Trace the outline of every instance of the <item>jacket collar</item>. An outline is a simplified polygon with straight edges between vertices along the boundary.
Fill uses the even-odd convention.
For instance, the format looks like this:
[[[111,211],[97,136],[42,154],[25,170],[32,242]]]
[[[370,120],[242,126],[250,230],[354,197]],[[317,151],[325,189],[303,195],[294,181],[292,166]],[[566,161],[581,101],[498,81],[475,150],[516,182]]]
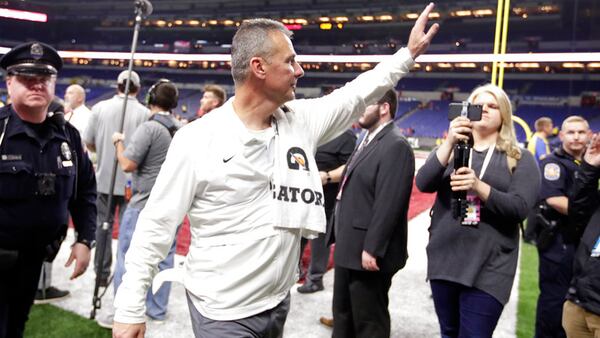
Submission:
[[[347,168],[348,172],[347,175],[349,176],[352,171],[356,168],[359,163],[364,159],[374,150],[381,139],[395,127],[395,124],[392,122],[387,125],[376,134],[374,140],[370,140],[364,149],[358,154],[358,158],[352,162],[352,167]]]
[[[49,140],[54,138],[58,138],[65,141],[68,141],[68,139],[60,127],[53,123],[48,119],[44,120],[43,124],[50,124],[48,127],[50,131],[45,135],[41,136],[41,137],[22,120],[13,109],[12,105],[9,105],[1,110],[0,111],[0,119],[9,118],[10,128],[8,128],[5,137],[9,138],[10,137],[18,134],[23,133],[32,138],[37,140],[42,139],[40,138]]]

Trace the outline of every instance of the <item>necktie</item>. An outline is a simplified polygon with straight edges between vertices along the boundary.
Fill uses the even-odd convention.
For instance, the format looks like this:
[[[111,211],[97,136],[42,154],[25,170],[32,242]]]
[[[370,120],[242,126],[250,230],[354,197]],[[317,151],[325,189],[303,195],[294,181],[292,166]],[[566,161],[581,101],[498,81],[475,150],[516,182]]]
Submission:
[[[340,200],[342,195],[345,184],[346,183],[349,171],[355,163],[356,160],[367,145],[369,141],[369,135],[367,135],[363,141],[352,155],[347,164],[346,171],[345,169],[345,174],[340,185],[336,199]]]

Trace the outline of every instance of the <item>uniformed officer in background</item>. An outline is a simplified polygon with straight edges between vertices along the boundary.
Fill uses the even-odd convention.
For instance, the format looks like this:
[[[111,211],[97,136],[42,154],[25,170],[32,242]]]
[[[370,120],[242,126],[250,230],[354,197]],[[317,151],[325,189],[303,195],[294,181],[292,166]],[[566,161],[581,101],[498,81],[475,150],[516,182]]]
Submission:
[[[536,319],[536,337],[566,337],[561,324],[563,304],[570,284],[574,254],[581,235],[568,221],[568,198],[572,195],[574,180],[591,134],[587,120],[579,116],[571,116],[564,120],[559,136],[563,145],[541,160],[540,167],[543,174],[540,195],[540,208],[538,212],[538,230],[537,243],[539,255],[539,282],[540,294],[538,300]]]
[[[34,42],[22,44],[12,49],[0,61],[0,66],[6,73],[6,85],[12,103],[0,109],[0,276],[0,337],[22,337],[24,328],[34,297],[39,279],[42,262],[54,258],[66,233],[69,212],[77,232],[76,241],[71,247],[71,253],[66,266],[76,261],[71,280],[85,272],[90,259],[90,249],[94,239],[96,219],[96,185],[92,165],[83,149],[79,133],[74,127],[65,121],[62,113],[49,114],[49,106],[54,96],[57,72],[62,68],[62,60],[52,47],[42,43]]]

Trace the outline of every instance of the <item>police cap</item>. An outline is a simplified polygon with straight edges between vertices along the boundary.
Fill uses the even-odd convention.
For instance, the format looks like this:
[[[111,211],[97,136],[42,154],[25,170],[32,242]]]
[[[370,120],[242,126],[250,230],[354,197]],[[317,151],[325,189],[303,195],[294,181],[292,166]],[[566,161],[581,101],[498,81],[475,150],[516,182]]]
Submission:
[[[28,42],[17,46],[10,50],[0,61],[0,67],[6,71],[8,75],[14,75],[18,74],[25,75],[55,75],[61,69],[63,64],[62,60],[54,48],[46,44],[39,42]]]

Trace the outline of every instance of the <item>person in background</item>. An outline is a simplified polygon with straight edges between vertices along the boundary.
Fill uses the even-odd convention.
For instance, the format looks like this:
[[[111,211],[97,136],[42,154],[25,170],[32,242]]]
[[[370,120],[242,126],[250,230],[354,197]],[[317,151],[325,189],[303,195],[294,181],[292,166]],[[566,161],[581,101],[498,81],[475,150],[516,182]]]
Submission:
[[[600,337],[600,293],[598,292],[600,284],[600,192],[598,185],[600,181],[600,134],[596,133],[592,137],[585,153],[577,175],[575,177],[573,191],[568,204],[568,212],[570,225],[575,228],[576,233],[581,234],[580,241],[575,253],[573,264],[573,274],[563,308],[562,325],[565,330],[567,337],[588,338]]]
[[[83,134],[88,125],[88,123],[92,113],[90,109],[85,105],[86,95],[85,89],[81,85],[73,84],[73,85],[68,86],[64,95],[65,107],[65,119],[78,129],[81,135]]]
[[[335,267],[333,301],[333,337],[390,337],[391,323],[388,307],[388,294],[394,274],[404,266],[408,257],[407,246],[407,215],[415,168],[413,151],[408,142],[393,122],[397,106],[397,95],[394,89],[389,89],[375,103],[368,105],[359,120],[360,126],[366,130],[365,136],[349,159],[340,184],[334,218],[327,229],[327,244],[336,244],[334,257]]]
[[[551,119],[547,117],[540,117],[535,121],[534,126],[536,131],[529,140],[527,145],[527,149],[531,152],[538,163],[546,156],[550,153],[550,149],[548,139],[552,134],[553,127],[553,123]]]
[[[125,269],[124,262],[139,215],[145,205],[166,156],[171,141],[177,130],[181,127],[181,123],[173,116],[172,111],[178,104],[178,91],[174,84],[167,80],[163,79],[153,85],[150,89],[147,96],[147,105],[150,109],[152,115],[149,121],[142,123],[134,132],[126,148],[123,143],[125,138],[122,133],[115,132],[112,137],[116,150],[119,164],[124,171],[132,174],[132,189],[133,193],[120,222],[113,287],[115,295],[120,285]],[[170,287],[170,283],[165,283],[155,295],[149,291],[146,300],[146,316],[155,321],[163,321],[166,316]],[[161,271],[173,267],[176,242],[174,240],[167,257],[158,265]],[[105,328],[112,328],[114,313],[104,313],[96,319],[99,325]]]
[[[100,286],[108,286],[108,283],[112,261],[112,234],[115,212],[118,208],[120,221],[126,206],[125,196],[126,175],[121,168],[117,168],[112,205],[108,205],[111,179],[115,157],[114,146],[112,142],[112,134],[118,131],[122,113],[123,101],[128,100],[127,108],[125,115],[123,130],[126,137],[124,143],[129,141],[128,137],[132,135],[137,127],[148,119],[150,111],[135,98],[141,87],[139,75],[132,71],[129,93],[125,95],[125,89],[128,71],[122,71],[117,78],[117,94],[111,98],[97,103],[92,109],[92,113],[86,129],[83,135],[83,139],[88,149],[96,153],[97,160],[96,173],[98,194],[97,203],[98,216],[96,234],[98,246],[104,246],[104,258],[100,257],[98,249],[94,258],[95,271],[100,274]],[[101,228],[102,223],[108,220],[109,228],[105,236],[100,236],[104,233]]]
[[[224,88],[218,85],[212,84],[205,86],[203,95],[200,101],[200,107],[199,107],[196,115],[190,122],[203,116],[208,113],[214,109],[219,107],[223,105],[227,98],[226,92]]]
[[[563,307],[572,276],[572,266],[575,250],[579,242],[580,235],[574,231],[575,227],[569,223],[568,214],[569,198],[572,194],[575,177],[578,170],[590,136],[590,129],[587,121],[579,116],[570,116],[563,122],[559,136],[563,145],[544,158],[540,163],[540,167],[542,174],[541,189],[539,198],[541,203],[537,211],[538,225],[537,247],[539,256],[539,285],[540,293],[538,298],[536,314],[536,337],[560,338],[567,337],[561,324]]]
[[[416,175],[416,186],[423,192],[438,192],[432,212],[429,242],[427,246],[428,267],[427,276],[430,282],[434,304],[442,337],[491,337],[505,305],[508,302],[518,263],[520,232],[519,224],[533,207],[539,192],[540,181],[538,166],[530,152],[519,149],[512,120],[512,110],[510,100],[502,88],[489,84],[477,88],[469,95],[468,102],[483,106],[481,121],[471,121],[466,117],[459,116],[450,122],[446,139],[428,158]],[[473,143],[469,165],[455,170],[453,163],[453,148],[460,140],[468,141],[472,137]],[[456,192],[467,192],[466,205],[460,205],[460,214],[454,215],[457,201],[452,194]]]

